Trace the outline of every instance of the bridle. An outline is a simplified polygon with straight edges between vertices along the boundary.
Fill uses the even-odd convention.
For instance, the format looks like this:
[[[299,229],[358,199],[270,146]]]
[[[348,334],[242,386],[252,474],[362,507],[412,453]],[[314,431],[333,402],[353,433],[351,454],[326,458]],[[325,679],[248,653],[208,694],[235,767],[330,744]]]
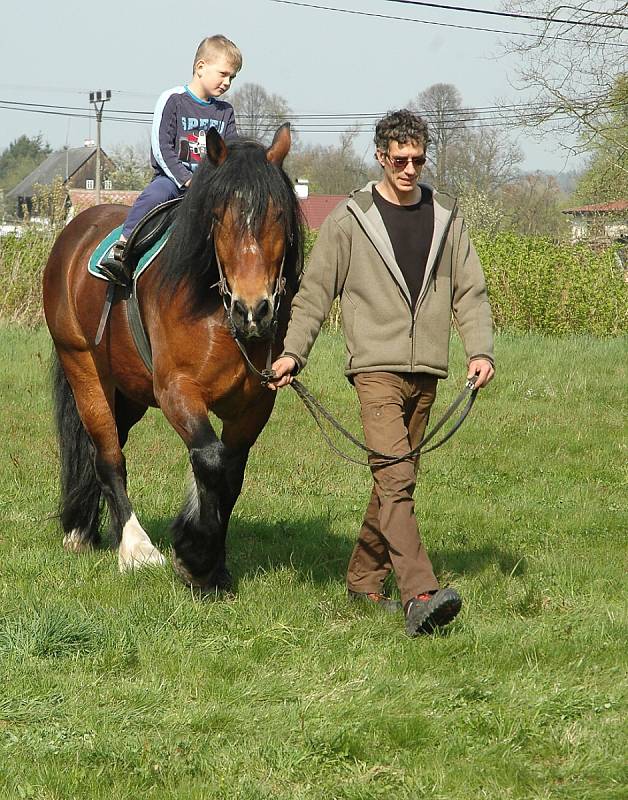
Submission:
[[[233,295],[227,279],[219,256],[215,238],[213,234],[214,224],[209,235],[213,243],[213,250],[218,272],[218,281],[211,285],[209,289],[216,288],[222,298],[230,331],[233,337],[238,341],[238,332],[234,322],[232,313],[233,303]],[[274,290],[271,296],[271,300],[273,308],[273,315],[270,327],[272,333],[271,342],[272,347],[278,323],[278,314],[281,297],[285,294],[286,286],[286,280],[284,273],[287,247],[284,247],[282,258]]]
[[[219,256],[214,233],[215,220],[208,238],[212,238],[213,250],[218,272],[218,281],[211,285],[210,289],[217,288],[223,302],[229,330],[243,357],[248,368],[260,378],[262,384],[266,386],[273,378],[274,374],[271,368],[272,362],[272,349],[278,325],[278,315],[281,299],[286,290],[286,280],[284,273],[287,247],[285,244],[279,270],[271,300],[273,309],[273,315],[269,327],[271,335],[266,360],[265,370],[259,371],[249,357],[244,344],[241,339],[233,318],[233,294],[227,279]],[[291,236],[287,240],[291,243]]]

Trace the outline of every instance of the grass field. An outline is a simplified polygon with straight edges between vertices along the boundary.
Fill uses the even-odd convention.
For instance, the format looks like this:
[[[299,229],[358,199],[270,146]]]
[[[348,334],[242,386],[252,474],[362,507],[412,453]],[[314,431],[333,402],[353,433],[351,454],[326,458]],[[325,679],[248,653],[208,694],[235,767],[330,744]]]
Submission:
[[[412,641],[404,636],[402,620],[346,603],[343,574],[369,491],[368,472],[331,455],[294,393],[285,391],[252,456],[230,533],[230,567],[238,585],[233,599],[199,602],[174,578],[170,567],[122,577],[110,550],[76,558],[64,553],[56,520],[57,466],[47,383],[49,345],[45,333],[0,329],[1,443],[0,622],[0,799],[116,798],[347,800],[566,798],[611,800],[627,797],[626,676],[626,340],[497,338],[498,378],[481,395],[469,420],[449,445],[424,458],[416,504],[424,537],[440,577],[458,587],[466,601],[459,619],[442,634]],[[168,549],[168,525],[182,498],[187,469],[186,450],[156,411],[132,433],[127,450],[131,498],[141,521],[162,548]],[[321,338],[303,381],[356,430],[356,398],[341,373],[342,341],[328,334]],[[463,385],[461,350],[453,346],[453,378],[441,387],[436,414]]]

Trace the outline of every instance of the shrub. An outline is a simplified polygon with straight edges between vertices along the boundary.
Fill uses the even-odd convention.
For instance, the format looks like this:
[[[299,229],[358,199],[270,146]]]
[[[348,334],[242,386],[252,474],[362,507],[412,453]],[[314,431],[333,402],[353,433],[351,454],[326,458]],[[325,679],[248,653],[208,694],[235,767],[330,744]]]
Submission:
[[[55,229],[42,229],[32,225],[25,225],[20,236],[12,235],[0,237],[0,284],[2,288],[0,303],[0,320],[31,327],[43,322],[41,280],[42,274],[56,235]]]
[[[524,236],[511,233],[486,234],[475,233],[473,240],[483,265],[496,327],[521,332],[537,332],[551,334],[589,334],[599,336],[620,335],[628,331],[628,287],[617,264],[614,247],[597,253],[585,244],[558,244],[547,238]]]

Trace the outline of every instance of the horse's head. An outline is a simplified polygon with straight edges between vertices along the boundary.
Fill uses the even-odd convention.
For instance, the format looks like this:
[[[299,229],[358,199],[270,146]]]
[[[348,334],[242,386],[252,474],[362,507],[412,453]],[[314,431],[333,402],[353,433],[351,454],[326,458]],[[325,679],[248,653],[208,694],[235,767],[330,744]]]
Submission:
[[[228,149],[219,135],[212,130],[207,138],[207,152],[209,160],[217,167],[228,169],[233,166],[233,175],[241,178],[233,183],[233,191],[214,208],[213,238],[216,260],[219,270],[226,307],[232,324],[237,334],[242,338],[267,337],[273,333],[277,307],[285,282],[283,275],[285,258],[290,242],[290,224],[286,217],[292,210],[286,206],[285,176],[278,174],[291,145],[290,127],[287,123],[278,129],[271,146],[267,149],[255,143],[244,143],[240,148]],[[247,151],[239,172],[229,161],[243,156],[243,148]],[[283,183],[284,191],[277,190]]]

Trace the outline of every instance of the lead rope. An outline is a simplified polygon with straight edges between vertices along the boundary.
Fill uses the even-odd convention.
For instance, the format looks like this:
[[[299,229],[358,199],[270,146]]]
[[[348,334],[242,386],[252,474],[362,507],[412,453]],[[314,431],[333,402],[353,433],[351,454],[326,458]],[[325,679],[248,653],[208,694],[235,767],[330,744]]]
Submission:
[[[324,428],[320,418],[321,416],[334,428],[353,444],[368,455],[372,459],[378,459],[385,463],[376,466],[388,466],[412,459],[421,454],[427,453],[438,448],[451,438],[461,426],[474,404],[478,391],[475,387],[475,376],[466,381],[465,386],[427,436],[414,448],[407,453],[401,456],[382,453],[366,446],[337,421],[300,381],[293,379],[289,385],[295,390],[314,419],[329,447],[344,459],[352,463],[362,466],[373,466],[372,463],[353,458],[342,451],[335,445]],[[466,404],[452,428],[438,441],[427,448],[425,447],[452,416],[468,395]]]
[[[429,433],[417,446],[402,456],[381,453],[366,446],[336,420],[333,416],[311,393],[302,383],[295,378],[289,384],[298,395],[316,423],[329,447],[337,454],[345,460],[361,466],[373,466],[370,462],[356,459],[345,453],[336,446],[323,426],[321,416],[345,438],[364,452],[371,459],[378,459],[385,463],[378,466],[390,466],[416,457],[421,453],[428,453],[438,448],[451,438],[461,426],[474,404],[478,391],[475,387],[476,377],[472,376],[466,382],[463,389]],[[222,298],[231,333],[249,370],[260,379],[261,385],[266,386],[276,377],[272,369],[272,338],[267,355],[265,368],[260,371],[250,359],[243,343],[239,340],[231,314],[231,294],[214,241],[214,251],[220,279],[209,288],[217,288]],[[274,325],[276,326],[281,295],[285,292],[286,280],[284,276],[285,250],[273,295],[274,315]],[[467,402],[456,422],[442,438],[428,448],[425,447],[453,415],[467,397]]]

